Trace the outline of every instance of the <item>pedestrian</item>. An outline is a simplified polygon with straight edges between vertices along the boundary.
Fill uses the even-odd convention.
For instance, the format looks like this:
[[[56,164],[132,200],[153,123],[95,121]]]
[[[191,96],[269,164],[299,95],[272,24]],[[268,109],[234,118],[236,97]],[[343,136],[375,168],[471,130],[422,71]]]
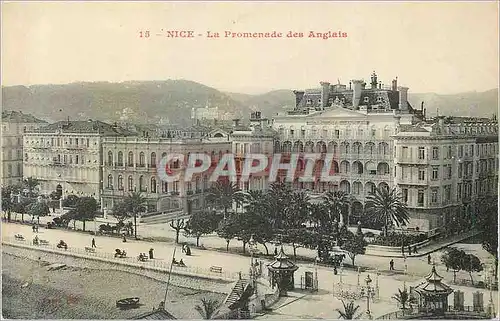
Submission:
[[[149,251],[149,258],[152,259],[154,258],[153,253],[154,253],[154,249],[152,248],[150,248]]]
[[[428,254],[427,261],[428,261],[428,265],[432,264],[431,263],[431,256],[432,255]]]
[[[408,255],[411,255],[412,254],[411,250],[411,246],[409,244],[408,249]]]
[[[401,246],[401,252],[403,256],[405,255],[404,244]]]
[[[413,249],[413,253],[415,254],[419,253],[417,251],[417,246],[415,245]]]
[[[92,248],[96,248],[95,238],[92,238],[91,246]]]
[[[35,231],[35,226],[33,223],[32,228],[33,234]]]
[[[390,264],[390,269],[391,271],[394,270],[394,261],[395,260],[391,259]]]
[[[185,253],[186,251],[186,244],[183,244],[182,247],[182,252]]]
[[[278,251],[276,246],[274,250],[274,255],[277,256],[278,255]]]
[[[123,238],[122,242],[127,242],[126,239],[125,234],[123,234]]]

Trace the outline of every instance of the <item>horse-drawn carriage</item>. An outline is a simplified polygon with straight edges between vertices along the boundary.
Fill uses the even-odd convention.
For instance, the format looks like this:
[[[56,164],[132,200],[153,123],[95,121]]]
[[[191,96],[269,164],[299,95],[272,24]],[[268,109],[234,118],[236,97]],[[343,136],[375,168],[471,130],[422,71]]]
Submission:
[[[24,241],[24,239],[25,239],[23,235],[19,234],[17,234],[13,237],[17,240],[20,241]]]
[[[114,257],[117,258],[126,258],[127,254],[125,250],[115,249],[115,252]]]

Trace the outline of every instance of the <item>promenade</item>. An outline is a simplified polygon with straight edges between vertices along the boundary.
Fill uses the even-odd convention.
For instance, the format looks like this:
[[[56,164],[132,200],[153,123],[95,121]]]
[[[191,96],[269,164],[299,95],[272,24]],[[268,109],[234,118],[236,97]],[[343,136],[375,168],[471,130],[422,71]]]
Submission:
[[[176,260],[183,259],[186,265],[192,269],[206,270],[213,265],[222,267],[226,273],[248,273],[251,258],[235,254],[218,251],[202,250],[192,247],[192,256],[184,256],[179,245],[166,242],[151,242],[128,240],[124,244],[120,238],[101,236],[94,236],[98,252],[112,254],[116,248],[125,249],[130,257],[135,257],[153,247],[156,260],[163,262],[170,262],[174,248],[176,248]],[[296,274],[296,280],[300,280],[306,271],[317,272],[319,283],[319,291],[315,293],[304,292],[290,293],[291,297],[283,298],[276,304],[271,317],[282,318],[311,318],[313,313],[315,317],[330,318],[338,318],[335,308],[341,308],[342,304],[339,300],[333,297],[333,286],[339,282],[340,275],[334,275],[331,268],[308,263],[298,262],[299,269]],[[401,271],[390,272],[380,269],[378,279],[380,287],[380,301],[373,303],[373,311],[380,315],[396,310],[396,303],[391,297],[398,289],[403,287],[405,281],[407,285],[418,284],[422,277],[430,271],[430,266],[421,258],[408,258],[408,272],[405,276]],[[2,237],[11,239],[17,234],[21,234],[28,240],[34,239],[35,234],[41,239],[48,240],[52,245],[63,239],[70,248],[80,248],[84,254],[84,248],[91,246],[92,235],[66,230],[51,230],[40,228],[39,233],[32,233],[31,226],[12,223],[2,223]],[[356,271],[344,269],[342,273],[342,280],[344,284],[356,285],[359,277],[361,283],[368,273],[373,280],[377,280],[377,266],[386,266],[386,258],[364,256],[360,256],[360,260],[356,262],[366,266],[369,270],[359,275]],[[472,295],[477,289],[467,287],[453,286],[464,291],[467,300],[472,300]],[[448,280],[452,278],[451,273],[447,273],[445,268],[438,264],[438,272]],[[215,243],[218,238],[212,237],[203,238],[203,242],[210,240]],[[285,249],[288,255],[292,254],[289,249]],[[267,263],[271,260],[261,259]],[[364,308],[363,302],[358,302]]]

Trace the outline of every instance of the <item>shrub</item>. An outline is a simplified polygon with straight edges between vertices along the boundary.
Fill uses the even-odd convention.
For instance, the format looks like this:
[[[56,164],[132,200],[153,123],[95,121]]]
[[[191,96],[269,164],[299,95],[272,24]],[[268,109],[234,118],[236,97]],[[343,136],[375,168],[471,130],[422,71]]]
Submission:
[[[381,235],[376,236],[372,243],[372,244],[376,245],[389,246],[402,246],[403,244],[406,246],[421,242],[427,240],[427,235],[423,233],[415,235],[408,234],[404,234],[392,232],[385,236],[381,234]]]

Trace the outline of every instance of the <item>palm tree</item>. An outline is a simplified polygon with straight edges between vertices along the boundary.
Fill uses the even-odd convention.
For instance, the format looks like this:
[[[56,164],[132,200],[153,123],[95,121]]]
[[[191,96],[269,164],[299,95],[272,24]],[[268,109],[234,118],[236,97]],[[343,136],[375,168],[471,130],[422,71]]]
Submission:
[[[376,188],[374,193],[370,193],[367,197],[366,212],[370,215],[378,219],[381,219],[384,223],[384,236],[386,236],[388,227],[391,224],[395,224],[398,226],[405,225],[409,220],[406,204],[401,201],[401,196],[395,188],[390,189],[384,188]]]
[[[233,203],[236,202],[237,206],[243,204],[245,200],[245,193],[239,188],[237,184],[226,180],[222,181],[217,181],[215,185],[211,189],[207,195],[208,201],[217,206],[223,208],[224,212],[224,219],[227,219],[228,209],[232,208]]]
[[[27,177],[23,182],[23,186],[29,191],[29,195],[27,196],[32,197],[33,195],[33,190],[39,185],[39,181],[36,179],[31,177]]]
[[[217,300],[208,299],[206,298],[202,298],[201,301],[202,305],[196,305],[195,308],[199,313],[203,319],[211,319],[214,315],[218,308],[220,304]]]
[[[337,309],[337,311],[342,319],[359,319],[361,315],[361,312],[360,314],[356,314],[358,309],[359,309],[359,305],[355,306],[353,301],[352,301],[347,304],[343,301],[342,300],[343,307],[343,311],[339,309]]]
[[[401,304],[403,310],[407,309],[406,308],[406,304],[409,303],[413,303],[414,301],[412,297],[410,295],[406,288],[402,289],[404,290],[398,289],[398,293],[395,294],[391,297]]]
[[[132,192],[124,199],[125,207],[125,208],[128,214],[134,218],[134,236],[137,240],[137,215],[142,212],[146,211],[146,205],[145,207],[146,199],[140,192]]]
[[[349,196],[350,195],[343,191],[336,191],[332,192],[328,191],[323,197],[323,201],[325,205],[328,209],[330,213],[330,220],[333,222],[335,218],[339,221],[341,216],[345,210],[346,206],[348,206],[350,201]]]

